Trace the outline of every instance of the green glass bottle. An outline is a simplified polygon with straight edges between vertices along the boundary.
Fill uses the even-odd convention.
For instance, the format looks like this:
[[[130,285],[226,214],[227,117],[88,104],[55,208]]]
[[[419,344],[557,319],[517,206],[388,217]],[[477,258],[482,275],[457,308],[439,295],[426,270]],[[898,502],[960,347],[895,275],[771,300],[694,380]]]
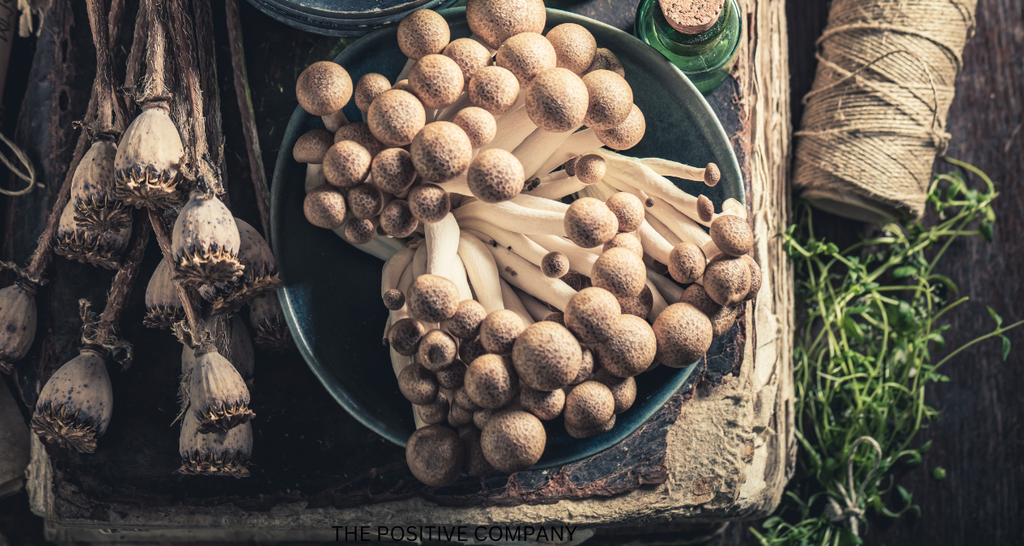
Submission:
[[[638,38],[658,50],[683,71],[703,94],[708,94],[723,82],[733,67],[739,49],[742,27],[739,7],[735,0],[723,0],[717,19],[710,20],[704,25],[698,24],[694,27],[683,27],[677,21],[681,18],[676,16],[677,26],[669,23],[660,3],[672,0],[642,0],[636,15],[634,32]],[[690,32],[679,31],[679,26]]]

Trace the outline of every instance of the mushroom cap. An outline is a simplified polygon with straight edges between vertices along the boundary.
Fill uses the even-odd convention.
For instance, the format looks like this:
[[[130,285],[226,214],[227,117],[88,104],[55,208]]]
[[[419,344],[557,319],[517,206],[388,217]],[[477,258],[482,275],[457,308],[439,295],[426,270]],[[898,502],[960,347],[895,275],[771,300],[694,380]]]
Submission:
[[[602,383],[592,380],[588,380],[574,387],[568,394],[565,401],[564,414],[566,424],[578,429],[590,429],[605,423],[611,419],[614,414],[615,400],[609,388]]]
[[[477,70],[490,65],[492,61],[492,55],[484,45],[470,38],[459,38],[448,44],[443,51],[442,54],[451,59],[458,65],[464,77],[464,82],[467,86]]]
[[[505,113],[514,106],[519,96],[520,88],[519,81],[513,73],[506,69],[498,66],[487,66],[477,70],[469,82],[468,87],[468,94],[472,105],[485,109],[493,115],[500,115]]]
[[[528,385],[523,385],[519,397],[520,403],[523,409],[542,420],[550,420],[554,419],[560,415],[564,407],[565,399],[565,391],[558,389],[550,391],[540,390],[534,389]]]
[[[719,167],[714,163],[708,163],[705,168],[704,181],[707,186],[712,187],[716,186],[721,179],[721,173]]]
[[[367,123],[373,135],[381,142],[389,146],[403,146],[410,144],[426,123],[426,114],[422,103],[413,94],[403,90],[392,89],[378,96],[371,104],[367,114]]]
[[[369,152],[372,157],[375,157],[387,147],[374,136],[367,123],[360,121],[356,121],[342,126],[334,133],[334,144],[346,140],[351,140],[363,146]]]
[[[738,310],[736,306],[724,307],[712,300],[707,294],[703,286],[699,284],[693,284],[684,291],[679,300],[680,303],[687,303],[694,306],[708,317],[712,325],[712,336],[717,337],[725,333],[735,321]]]
[[[357,107],[360,111],[365,112],[369,109],[370,105],[379,95],[391,89],[392,84],[388,78],[378,73],[367,73],[360,78],[356,85],[354,93],[354,100]]]
[[[684,284],[694,283],[703,276],[707,262],[704,252],[698,245],[688,242],[681,242],[674,247],[670,253],[670,259],[667,265],[671,277],[677,282]]]
[[[452,336],[442,330],[436,329],[427,332],[420,341],[417,352],[418,361],[429,370],[435,372],[451,364],[457,356],[457,344]]]
[[[455,431],[440,424],[432,424],[417,430],[410,436],[406,448],[406,461],[412,473],[420,482],[432,487],[442,487],[452,484],[463,471],[464,451],[462,442]]]
[[[467,367],[461,360],[455,360],[449,365],[435,372],[435,374],[441,387],[448,390],[461,389],[464,385],[464,379]]]
[[[738,258],[731,257],[724,254],[720,254],[707,263],[703,277],[703,284],[708,295],[716,302],[724,306],[732,306],[744,300],[750,291],[751,283],[751,270],[748,263]]]
[[[567,274],[560,279],[574,290],[579,291],[592,285],[590,278],[583,275],[571,269]]]
[[[433,223],[442,220],[449,212],[451,207],[449,194],[439,186],[432,184],[422,184],[415,187],[409,192],[408,201],[413,216],[420,221],[426,223]]]
[[[450,41],[450,29],[446,20],[439,14],[431,10],[421,9],[412,12],[405,16],[399,24],[397,31],[397,39],[400,50],[411,59],[418,60],[427,55],[440,53]]]
[[[621,232],[617,234],[603,246],[603,251],[606,252],[613,248],[623,248],[632,251],[642,258],[643,256],[643,250],[642,243],[631,233]]]
[[[426,424],[430,425],[443,423],[447,418],[450,408],[450,404],[446,395],[439,391],[434,401],[428,404],[417,406],[417,412],[420,417]]]
[[[709,198],[702,194],[703,195],[698,196],[697,205],[697,212],[699,219],[703,222],[711,222],[714,216],[714,204]]]
[[[371,177],[374,184],[382,191],[393,194],[397,194],[409,188],[415,180],[417,173],[410,154],[407,150],[400,148],[388,148],[380,152],[373,160],[371,164]]]
[[[397,238],[403,238],[412,234],[416,229],[419,223],[407,201],[400,199],[393,199],[384,206],[380,214],[379,219],[381,229],[389,236]]]
[[[599,70],[609,70],[623,77],[626,75],[621,61],[607,48],[596,48],[593,61],[583,75]]]
[[[456,285],[448,279],[439,275],[425,274],[416,278],[408,290],[407,303],[412,316],[424,322],[431,323],[438,323],[452,316],[458,307],[459,295]]]
[[[423,325],[417,320],[410,318],[405,318],[394,322],[388,332],[389,345],[399,354],[403,356],[411,356],[417,352],[419,343],[425,331]]]
[[[499,148],[493,148],[481,151],[472,161],[467,172],[467,184],[472,194],[482,201],[490,203],[505,201],[513,198],[522,191],[525,179],[524,169],[519,159],[510,152]]]
[[[471,339],[461,341],[459,348],[459,358],[465,363],[471,363],[478,357],[488,353],[478,337]]]
[[[564,326],[564,314],[560,311],[556,311],[548,314],[542,321],[553,322]]]
[[[753,234],[745,218],[729,214],[724,214],[716,218],[712,223],[710,229],[710,236],[722,252],[732,256],[741,256],[751,251],[753,244]]]
[[[579,384],[589,379],[594,372],[595,366],[595,360],[593,352],[590,348],[581,346],[582,354],[580,369],[576,377],[570,381],[570,386]]]
[[[472,413],[484,409],[480,405],[476,404],[469,395],[465,388],[460,388],[455,394],[453,403]]]
[[[439,391],[439,385],[434,375],[422,365],[414,362],[403,368],[399,375],[398,381],[400,390],[404,397],[411,402],[418,405],[428,404],[434,401]]]
[[[539,33],[531,32],[524,32],[509,38],[498,48],[495,59],[497,65],[510,71],[515,75],[521,86],[526,86],[531,83],[533,79],[544,71],[555,68],[557,63],[557,57],[554,49],[550,42]]]
[[[439,54],[431,54],[423,57],[410,70],[408,79],[410,91],[420,99],[425,107],[437,109],[444,108],[454,103],[462,93],[465,83],[465,79],[457,63],[450,58]]]
[[[634,104],[631,109],[630,113],[624,121],[614,128],[608,129],[596,129],[596,135],[601,142],[610,148],[616,150],[624,150],[633,147],[643,138],[646,128],[645,118],[639,108]]]
[[[536,75],[526,89],[525,106],[531,121],[540,128],[550,132],[563,133],[575,130],[583,124],[588,108],[588,91],[580,78],[570,70],[562,68],[550,68]]]
[[[464,427],[472,422],[473,413],[463,407],[456,404],[450,404],[449,420],[449,424],[454,427]]]
[[[351,188],[363,182],[369,174],[372,159],[371,154],[361,145],[351,140],[343,140],[330,147],[323,158],[323,172],[329,184],[343,188]]]
[[[343,224],[347,208],[345,196],[339,189],[327,184],[324,184],[310,191],[304,199],[303,208],[306,219],[312,224],[318,227],[328,229],[336,229]]]
[[[344,238],[353,245],[361,245],[369,243],[376,235],[376,228],[372,221],[368,219],[353,218],[345,223],[343,230]]]
[[[536,463],[542,455],[546,444],[546,432],[540,420],[529,412],[510,410],[496,413],[489,418],[481,434],[481,447],[486,460],[497,469],[503,472],[513,472],[525,469]]]
[[[473,413],[473,423],[476,428],[482,430],[486,424],[486,422],[497,410],[488,409],[484,408]]]
[[[420,176],[431,182],[442,183],[454,178],[467,169],[472,158],[472,144],[468,136],[459,126],[447,121],[437,121],[426,125],[413,139],[410,148],[413,162]]]
[[[519,315],[509,309],[501,309],[490,312],[480,326],[480,340],[484,348],[490,353],[505,355],[512,353],[517,337],[524,331],[525,327]]]
[[[623,314],[633,315],[641,318],[646,319],[650,313],[653,307],[653,294],[649,286],[645,286],[643,290],[636,296],[629,298],[619,298],[618,300]]]
[[[560,252],[550,252],[542,258],[541,268],[544,275],[550,278],[561,278],[569,271],[570,265],[568,257],[564,254]]]
[[[751,280],[750,287],[747,295],[744,299],[744,301],[752,300],[760,290],[762,282],[762,275],[761,268],[751,256],[745,254],[739,257],[746,263],[750,269]]]
[[[481,432],[478,430],[472,430],[464,433],[460,437],[462,441],[464,454],[464,465],[466,474],[471,477],[481,477],[494,470],[490,463],[485,459],[481,446]],[[477,420],[476,413],[491,411],[489,410],[483,410],[474,413],[474,424]]]
[[[604,342],[593,346],[595,359],[602,369],[618,377],[631,377],[639,374],[648,369],[654,360],[657,350],[657,341],[652,327],[642,318],[628,314],[623,314],[618,318],[608,339]]]
[[[306,112],[316,116],[325,116],[333,113],[343,108],[348,102],[352,96],[353,88],[351,77],[345,69],[336,63],[328,61],[319,61],[308,66],[300,75],[296,82],[296,96],[300,105]]]
[[[710,320],[694,306],[686,303],[677,303],[669,306],[658,316],[653,325],[653,329],[657,340],[657,359],[660,363],[673,368],[681,368],[697,362],[705,355],[712,341],[712,326]]]
[[[618,221],[616,217],[603,202],[595,198],[583,197],[573,202],[566,211],[564,218],[564,225],[568,238],[577,245],[583,248],[592,248],[600,246],[612,239],[618,231]]]
[[[615,296],[606,290],[598,287],[589,287],[581,290],[571,298],[564,312],[566,326],[582,343],[599,343],[607,340],[612,333],[617,319],[621,314],[621,308]]]
[[[396,311],[405,306],[405,295],[399,288],[391,288],[382,295],[382,299],[385,305],[389,310]]]
[[[490,143],[496,135],[496,122],[493,115],[485,109],[473,106],[462,108],[450,121],[462,129],[470,139],[471,145],[474,149],[482,147]]]
[[[575,161],[573,165],[573,176],[575,176],[582,182],[586,184],[592,184],[601,181],[604,177],[607,171],[607,166],[604,158],[596,154],[587,154]],[[628,232],[633,230],[624,230]]]
[[[468,368],[465,376],[464,387],[471,400],[481,407],[489,409],[498,409],[511,402],[517,393],[519,380],[516,374],[509,357],[493,354],[485,354],[475,359]]]
[[[486,310],[478,301],[471,299],[467,299],[460,302],[454,314],[443,322],[441,326],[457,338],[465,340],[473,339],[479,335],[480,325],[487,316]]]
[[[589,127],[596,129],[613,129],[625,121],[630,114],[633,106],[633,94],[631,88],[624,78],[609,70],[598,70],[584,75],[582,80],[589,93],[589,104],[584,123]]]
[[[611,248],[600,255],[594,264],[591,276],[593,286],[606,289],[617,298],[629,298],[639,295],[646,284],[646,268],[641,257],[634,251],[624,248]]]
[[[471,31],[492,49],[498,49],[500,45],[514,35],[525,32],[542,33],[547,19],[543,0],[468,0],[466,7],[466,18]]]
[[[360,219],[368,219],[373,218],[379,215],[384,205],[384,200],[382,192],[374,184],[364,183],[350,189],[348,193],[348,201],[349,209],[353,216]]]
[[[566,432],[571,436],[578,439],[583,439],[601,435],[613,429],[616,421],[616,417],[614,414],[611,419],[605,423],[592,428],[581,429],[571,425],[567,420],[565,423]]]
[[[597,47],[596,40],[587,29],[579,25],[571,23],[566,23],[555,26],[545,35],[556,51],[557,61],[556,66],[568,69],[579,75],[588,69],[593,61]]]
[[[293,147],[293,158],[300,163],[310,163],[315,164],[322,163],[324,156],[329,148],[334,144],[333,135],[328,131],[321,129],[314,129],[300,136],[296,141]]]
[[[579,344],[570,331],[563,326],[553,322],[542,321],[533,324],[525,329],[515,341],[512,356],[513,363],[519,376],[525,384],[537,390],[550,391],[562,388],[577,376],[582,357],[582,352]]]
[[[399,90],[408,91],[409,87],[408,79],[406,77],[405,79],[399,80],[395,82],[391,89],[394,90]]]
[[[606,369],[600,369],[594,375],[594,380],[606,385],[612,393],[615,403],[615,408],[614,413],[619,414],[629,409],[635,401],[637,392],[636,382],[633,377],[621,378],[611,374]]]
[[[579,160],[581,156],[576,156],[566,161],[563,165],[566,175],[571,177],[575,176],[575,163]]]

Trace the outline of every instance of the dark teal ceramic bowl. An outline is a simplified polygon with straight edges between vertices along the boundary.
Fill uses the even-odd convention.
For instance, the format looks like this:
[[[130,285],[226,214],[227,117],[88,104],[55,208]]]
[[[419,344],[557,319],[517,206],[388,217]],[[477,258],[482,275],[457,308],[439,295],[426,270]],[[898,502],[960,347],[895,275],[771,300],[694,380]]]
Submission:
[[[294,161],[290,150],[298,137],[311,129],[324,127],[319,119],[296,108],[282,142],[273,179],[272,214],[272,241],[284,285],[279,294],[291,332],[307,363],[326,388],[351,415],[371,429],[401,446],[414,430],[410,404],[399,393],[387,349],[380,344],[387,313],[378,296],[382,262],[352,247],[330,231],[316,228],[306,221],[302,211],[305,166]],[[728,197],[744,202],[740,170],[726,134],[706,101],[684,75],[655,50],[617,29],[568,12],[548,10],[548,27],[567,22],[583,25],[593,33],[600,47],[612,49],[622,61],[637,104],[645,114],[648,132],[640,144],[624,153],[640,157],[661,157],[699,166],[715,161],[723,172],[722,182],[712,189],[699,182],[679,181],[678,186],[694,195],[703,192],[719,206]],[[561,419],[545,423],[548,436],[546,452],[535,468],[559,466],[598,453],[630,435],[672,396],[697,365],[681,369],[661,367],[637,377],[638,397],[632,408],[617,417],[615,429],[598,437],[580,440],[567,435]],[[396,45],[395,29],[383,29],[355,41],[334,60],[348,69],[354,81],[370,71],[394,78],[406,62]],[[470,35],[462,9],[442,12],[449,21],[453,38]],[[350,120],[361,116],[353,103],[345,109]]]
[[[436,9],[454,4],[456,0],[249,0],[250,3],[265,14],[293,28],[321,35],[353,37],[361,36],[376,29],[397,24],[405,15],[416,9]]]

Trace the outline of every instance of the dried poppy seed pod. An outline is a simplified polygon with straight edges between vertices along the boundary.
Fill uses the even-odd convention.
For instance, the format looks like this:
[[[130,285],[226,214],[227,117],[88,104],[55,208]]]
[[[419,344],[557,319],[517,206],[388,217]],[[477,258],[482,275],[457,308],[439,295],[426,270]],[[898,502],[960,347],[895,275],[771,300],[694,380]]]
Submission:
[[[235,311],[250,301],[255,297],[280,287],[282,283],[279,277],[274,256],[267,242],[258,231],[245,221],[235,218],[240,240],[238,260],[244,268],[240,277],[231,283],[221,283],[200,288],[200,295],[212,304],[211,313],[217,315]]]
[[[255,344],[260,350],[272,352],[282,352],[295,349],[295,345],[285,320],[281,306],[276,292],[271,292],[264,295],[256,297],[250,304],[249,314],[250,322],[256,333]]]
[[[92,453],[96,448],[96,440],[107,430],[112,414],[112,389],[106,366],[106,359],[98,348],[88,346],[81,349],[80,354],[59,368],[41,389],[31,422],[32,430],[48,443],[85,453]]]
[[[54,249],[55,253],[83,263],[88,263],[109,269],[115,269],[119,267],[121,255],[128,245],[131,233],[131,225],[120,229],[104,230],[98,230],[78,224],[75,219],[74,204],[69,201],[62,213],[58,227]]]
[[[254,415],[248,406],[250,398],[249,392],[240,374],[228,360],[220,354],[214,344],[206,344],[196,351],[196,360],[190,377],[188,393],[190,403],[200,419],[200,431],[205,432],[217,430],[225,431],[251,420]]]
[[[166,260],[162,260],[148,282],[145,298],[146,308],[146,315],[142,322],[147,328],[168,329],[175,323],[185,318],[184,309],[173,281],[171,268]]]
[[[222,283],[233,283],[242,273],[243,266],[239,262],[240,235],[231,211],[218,199],[197,191],[192,193],[187,204],[181,209],[174,226],[172,236],[172,252],[176,265],[174,278],[186,285],[199,287]]]
[[[21,359],[26,355],[34,340],[37,324],[37,309],[34,297],[35,291],[31,286],[20,282],[0,290],[0,371],[8,375],[13,368],[13,364]]]
[[[247,466],[251,457],[253,441],[252,427],[248,422],[224,432],[200,433],[201,421],[195,410],[189,410],[184,417],[179,439],[179,453],[182,464],[176,473],[188,475],[205,475],[228,476],[239,478],[249,476]]]
[[[232,364],[246,382],[250,384],[253,377],[255,354],[252,340],[244,323],[237,314],[216,317],[208,323],[213,330],[214,344],[217,348],[218,352]],[[183,348],[181,360],[182,368],[182,381],[188,381],[196,363],[196,350],[186,345]]]
[[[74,203],[75,221],[80,225],[99,230],[121,229],[130,224],[131,220],[130,211],[116,195],[116,186],[114,178],[114,161],[117,149],[114,143],[107,138],[98,138],[93,143],[80,162],[73,176],[70,201]]]
[[[116,193],[123,201],[133,206],[160,209],[174,207],[184,202],[186,193],[180,172],[180,164],[184,154],[181,138],[168,113],[167,104],[160,100],[144,104],[143,111],[132,122],[122,136],[114,161]]]

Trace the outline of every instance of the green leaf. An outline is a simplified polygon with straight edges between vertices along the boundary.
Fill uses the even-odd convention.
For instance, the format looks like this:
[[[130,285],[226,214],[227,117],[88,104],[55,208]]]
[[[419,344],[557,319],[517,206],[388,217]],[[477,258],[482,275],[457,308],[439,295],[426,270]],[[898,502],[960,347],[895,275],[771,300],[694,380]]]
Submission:
[[[1009,338],[1005,336],[1000,336],[1002,339],[1002,360],[1005,362],[1007,359],[1011,350],[1011,342]]]
[[[913,266],[902,266],[896,268],[893,272],[893,277],[897,279],[905,278],[915,274],[918,270]]]
[[[927,452],[931,447],[932,445],[932,440],[929,440],[920,446],[919,451],[923,453]]]
[[[992,221],[986,220],[979,223],[979,232],[981,237],[984,241],[989,243],[993,242],[994,238],[994,225]]]
[[[912,494],[902,486],[897,486],[897,491],[900,496],[906,505],[912,503]]]
[[[940,481],[945,479],[947,475],[946,470],[942,467],[937,467],[933,469],[932,476],[934,480]]]
[[[995,320],[997,329],[1002,326],[1003,320],[1001,316],[995,312],[993,308],[989,306],[985,306],[987,310],[990,315]]]
[[[778,516],[768,517],[762,524],[762,527],[766,529],[771,529],[784,522],[782,518]]]

